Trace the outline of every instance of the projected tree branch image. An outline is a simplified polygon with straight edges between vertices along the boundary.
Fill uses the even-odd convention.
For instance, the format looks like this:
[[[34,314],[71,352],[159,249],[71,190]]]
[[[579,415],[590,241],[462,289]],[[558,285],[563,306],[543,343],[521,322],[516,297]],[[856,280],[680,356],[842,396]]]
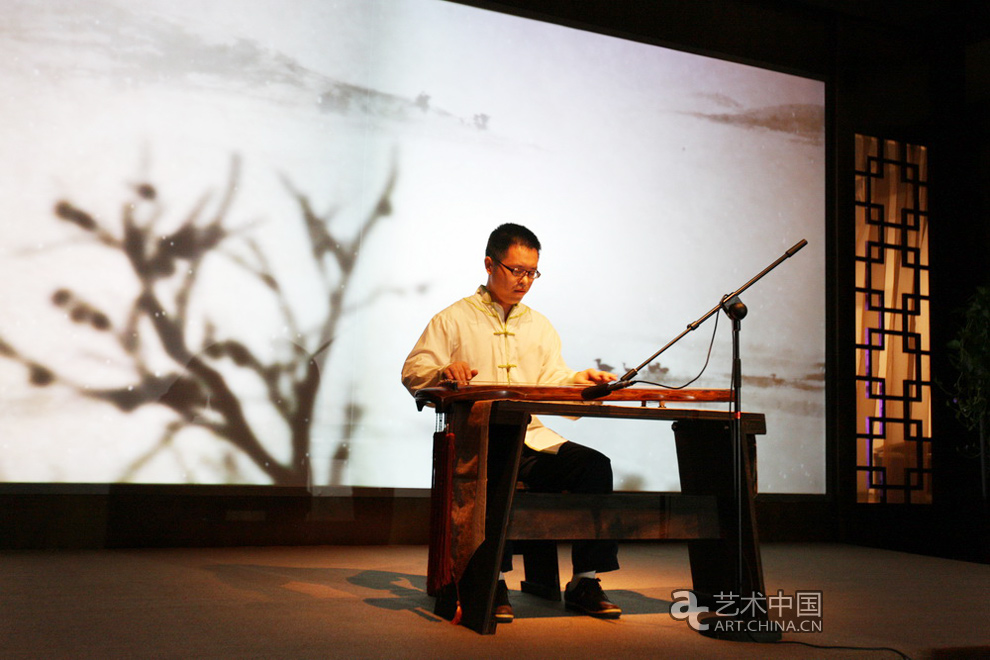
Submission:
[[[563,359],[575,370],[596,366],[621,372],[636,366],[801,239],[808,246],[743,295],[748,312],[741,333],[743,408],[767,415],[767,433],[759,439],[760,490],[789,493],[825,493],[825,230],[824,85],[821,81],[440,0],[298,0],[289,12],[276,2],[165,0],[9,0],[0,30],[0,309],[0,484],[158,483],[305,486],[317,494],[354,487],[429,488],[434,414],[419,410],[400,380],[401,365],[432,316],[485,283],[484,248],[490,231],[506,221],[528,226],[541,239],[540,273],[524,302],[548,318],[561,337]],[[643,425],[629,420],[541,419],[565,438],[605,452],[621,489],[676,491],[680,486],[670,425]],[[728,388],[732,369],[730,323],[707,322],[642,370],[639,378],[672,387]]]
[[[0,336],[0,355],[25,365],[30,383],[36,387],[64,386],[83,396],[131,412],[143,406],[161,405],[175,413],[152,448],[125,468],[118,480],[129,481],[139,475],[142,466],[160,453],[173,449],[175,436],[189,428],[204,429],[249,458],[276,485],[302,485],[308,483],[312,422],[323,370],[332,350],[333,340],[343,314],[345,297],[364,241],[390,210],[389,196],[395,181],[393,174],[354,237],[337,237],[332,226],[333,212],[320,216],[314,211],[308,198],[285,179],[285,187],[296,201],[310,240],[310,255],[324,292],[325,316],[314,331],[303,330],[261,246],[251,235],[250,229],[231,230],[227,219],[238,186],[240,163],[235,158],[225,190],[213,205],[209,193],[196,202],[177,228],[162,234],[162,209],[157,188],[147,181],[134,186],[132,198],[123,202],[119,228],[113,228],[92,213],[66,200],[57,201],[53,215],[107,250],[125,258],[135,280],[135,297],[114,311],[89,303],[84,292],[67,285],[52,292],[51,303],[65,312],[65,321],[85,327],[78,335],[81,351],[92,332],[112,335],[118,354],[107,359],[123,358],[133,375],[116,386],[98,386],[61,372],[60,367],[33,356],[30,347],[14,347]],[[192,327],[189,308],[206,259],[224,257],[241,266],[245,278],[258,282],[275,299],[282,321],[300,342],[283,344],[272,357],[262,357],[238,337],[226,335],[207,318],[200,329]],[[291,450],[282,461],[246,416],[240,379],[226,375],[225,363],[255,378],[266,393],[267,402],[285,425]],[[236,484],[244,479],[233,461],[228,461],[226,479]],[[360,417],[360,404],[350,402],[351,417]],[[243,250],[228,249],[231,242],[241,242]]]

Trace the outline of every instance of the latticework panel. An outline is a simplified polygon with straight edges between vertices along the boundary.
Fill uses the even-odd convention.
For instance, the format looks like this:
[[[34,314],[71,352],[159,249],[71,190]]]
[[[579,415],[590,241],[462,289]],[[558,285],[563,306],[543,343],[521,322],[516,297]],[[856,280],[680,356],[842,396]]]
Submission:
[[[862,502],[895,503],[929,503],[931,499],[931,380],[930,371],[927,153],[924,147],[864,136],[856,136],[856,207],[857,441],[858,500]]]

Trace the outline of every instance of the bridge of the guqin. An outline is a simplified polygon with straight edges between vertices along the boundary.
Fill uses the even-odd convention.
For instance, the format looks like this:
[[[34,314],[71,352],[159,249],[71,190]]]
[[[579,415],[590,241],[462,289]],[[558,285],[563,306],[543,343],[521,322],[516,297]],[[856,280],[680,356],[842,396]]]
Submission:
[[[505,541],[512,538],[514,548],[524,554],[523,590],[557,600],[561,598],[555,541],[594,538],[624,540],[687,540],[694,592],[714,610],[716,594],[765,594],[754,511],[756,436],[766,432],[763,414],[741,413],[742,448],[736,453],[731,411],[686,407],[703,403],[731,401],[731,391],[718,389],[625,388],[591,402],[582,400],[583,387],[541,387],[494,385],[426,388],[415,394],[418,407],[434,407],[445,423],[435,436],[428,588],[437,598],[437,613],[452,619],[460,605],[461,623],[482,634],[495,633],[492,603]],[[673,422],[681,493],[619,493],[600,495],[530,493],[517,489],[517,476],[525,431],[532,414]],[[468,511],[451,511],[467,501]],[[736,474],[742,475],[742,487],[737,489]]]

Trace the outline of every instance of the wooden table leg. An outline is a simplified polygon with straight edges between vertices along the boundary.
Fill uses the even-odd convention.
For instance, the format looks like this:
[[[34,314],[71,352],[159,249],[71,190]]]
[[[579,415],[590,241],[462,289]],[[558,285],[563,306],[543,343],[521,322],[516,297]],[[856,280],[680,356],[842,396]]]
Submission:
[[[515,491],[522,448],[529,414],[521,416],[518,424],[493,424],[489,427],[486,518],[485,523],[485,540],[472,557],[458,586],[461,609],[461,624],[481,634],[494,634],[496,625],[493,613],[494,595],[505,545],[505,541],[513,495]]]
[[[694,540],[689,542],[689,552],[694,590],[703,603],[711,607],[714,596],[721,594],[747,598],[755,594],[766,595],[755,518],[753,498],[755,494],[753,466],[756,439],[750,434],[743,434],[742,468],[739,475],[733,458],[733,439],[729,423],[714,421],[677,421],[674,426],[682,493],[693,495],[716,495],[722,538],[715,540]],[[738,488],[737,479],[740,475],[743,480],[742,489]],[[741,502],[736,498],[740,492],[742,496]]]

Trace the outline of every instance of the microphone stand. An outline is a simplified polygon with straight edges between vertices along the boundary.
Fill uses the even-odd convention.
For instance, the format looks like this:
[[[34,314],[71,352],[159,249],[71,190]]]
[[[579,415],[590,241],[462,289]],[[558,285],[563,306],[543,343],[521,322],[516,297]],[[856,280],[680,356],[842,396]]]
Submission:
[[[748,309],[738,297],[745,291],[784,261],[794,255],[808,243],[803,238],[780,257],[735,291],[722,297],[718,304],[693,323],[639,366],[630,370],[617,381],[611,382],[609,392],[632,384],[631,380],[642,369],[657,357],[720,310],[724,310],[732,321],[732,373],[731,377],[732,401],[731,434],[732,445],[734,489],[737,509],[737,542],[736,591],[742,599],[742,587],[745,572],[743,548],[743,503],[745,499],[744,489],[746,482],[744,473],[741,394],[742,380],[740,341],[742,320],[747,315]],[[706,636],[733,641],[765,641],[770,642],[779,640],[780,635],[777,631],[748,632],[743,625],[738,629],[714,629],[710,623],[709,628],[701,633]],[[708,621],[715,621],[718,617],[713,615]]]

